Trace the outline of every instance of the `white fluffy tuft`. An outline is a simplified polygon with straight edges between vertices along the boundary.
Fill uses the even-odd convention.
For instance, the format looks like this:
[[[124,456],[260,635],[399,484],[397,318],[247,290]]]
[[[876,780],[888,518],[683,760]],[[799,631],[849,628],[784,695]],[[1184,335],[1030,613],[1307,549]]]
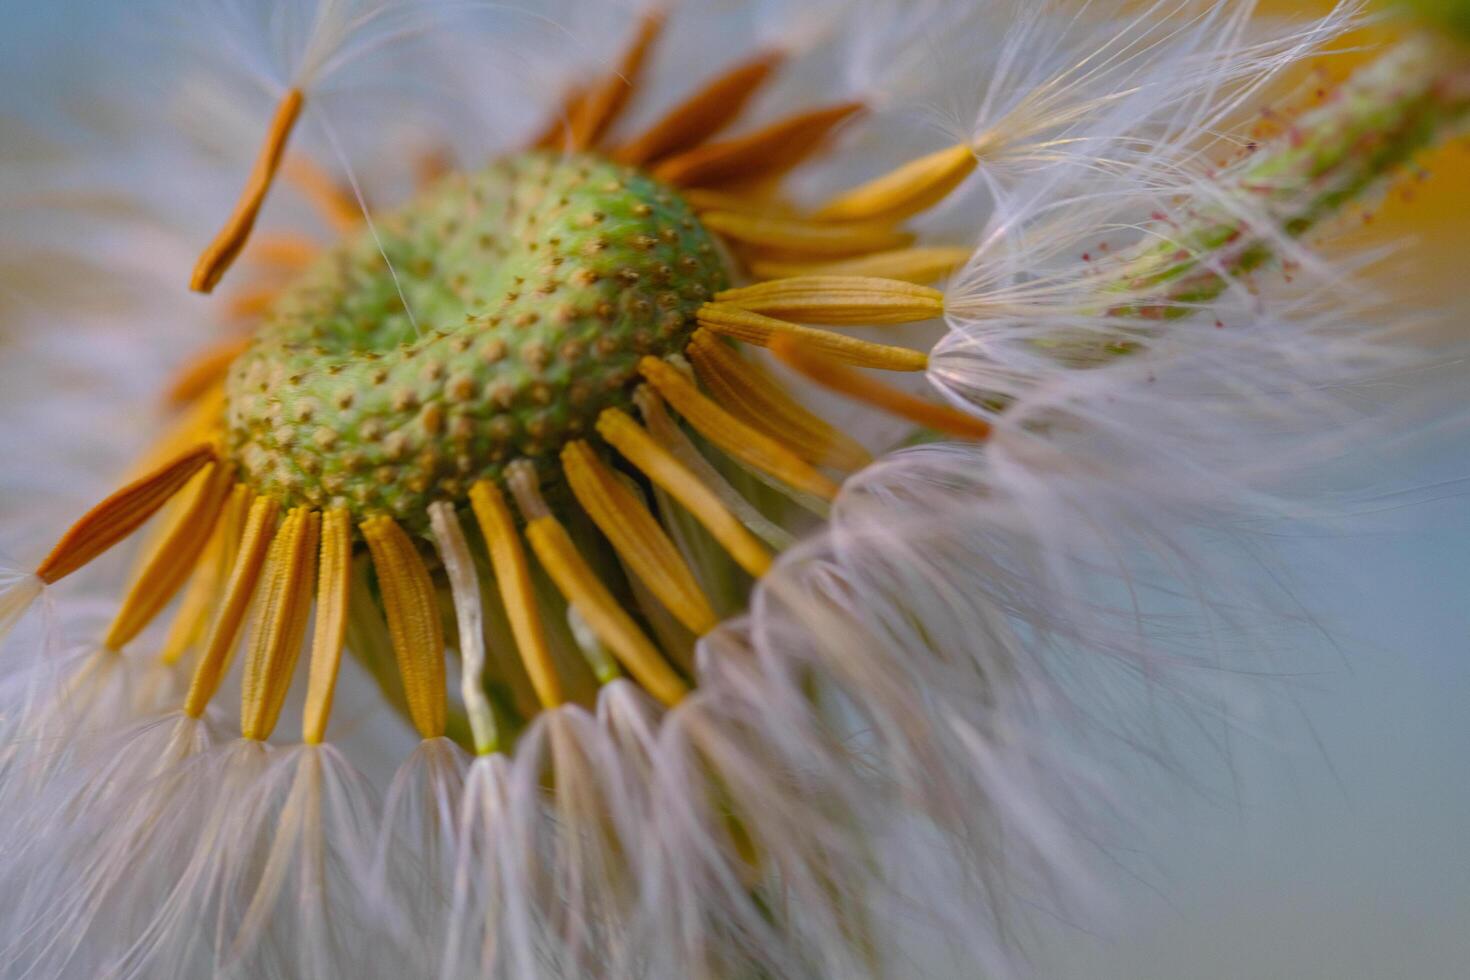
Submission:
[[[44,584],[34,574],[20,571],[4,562],[0,567],[0,641],[4,640],[42,594]]]

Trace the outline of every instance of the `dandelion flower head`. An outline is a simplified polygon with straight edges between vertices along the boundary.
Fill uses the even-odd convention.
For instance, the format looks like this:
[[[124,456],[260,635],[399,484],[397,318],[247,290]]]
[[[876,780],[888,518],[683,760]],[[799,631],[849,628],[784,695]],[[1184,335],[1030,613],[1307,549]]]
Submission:
[[[1411,330],[1377,315],[1350,259],[1325,259],[1314,246],[1470,111],[1470,58],[1460,42],[1426,26],[1330,90],[1299,93],[1294,68],[1359,21],[1356,1],[1302,23],[1255,20],[1253,2],[611,4],[307,0],[164,7],[141,18],[169,40],[167,100],[119,99],[117,133],[73,172],[17,162],[26,203],[43,187],[101,229],[89,241],[127,286],[115,304],[60,294],[13,306],[15,324],[54,319],[6,353],[6,397],[49,417],[10,440],[68,490],[32,486],[26,514],[72,507],[121,461],[107,434],[141,451],[37,562],[4,570],[0,677],[1,955],[17,976],[842,977],[911,975],[901,922],[954,944],[972,966],[1003,976],[1017,965],[1017,909],[1085,900],[1089,819],[1117,807],[1104,774],[1122,746],[1157,759],[1154,709],[1212,718],[1231,694],[1199,668],[1252,666],[1293,618],[1281,590],[1221,573],[1220,550],[1251,547],[1234,529],[1307,506],[1289,488],[1350,448],[1379,443],[1412,406],[1362,407],[1355,393],[1430,362]]]

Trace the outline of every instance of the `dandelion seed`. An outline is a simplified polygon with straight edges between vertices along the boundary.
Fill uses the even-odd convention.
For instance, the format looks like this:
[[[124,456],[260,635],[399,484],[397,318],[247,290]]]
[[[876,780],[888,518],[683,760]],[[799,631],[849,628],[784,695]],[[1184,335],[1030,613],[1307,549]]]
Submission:
[[[1203,618],[1223,631],[1269,612],[1248,589],[1227,599],[1202,585],[1186,531],[1222,523],[1234,499],[1277,504],[1268,458],[1310,463],[1343,409],[1325,393],[1411,359],[1404,346],[1342,322],[1308,287],[1337,275],[1305,241],[1470,114],[1464,51],[1426,34],[1406,43],[1219,173],[1204,157],[1278,74],[1352,23],[1353,2],[1311,25],[1246,31],[1252,4],[1166,0],[1071,14],[1049,3],[844,17],[797,43],[670,52],[660,39],[698,10],[652,8],[630,25],[623,54],[567,77],[549,119],[462,173],[441,146],[380,144],[429,177],[408,201],[384,206],[366,173],[336,177],[311,137],[316,122],[347,166],[362,145],[325,95],[384,52],[442,43],[423,71],[445,67],[460,24],[526,30],[526,12],[397,0],[356,10],[314,3],[268,18],[273,44],[296,55],[240,198],[193,268],[195,291],[254,276],[217,305],[250,335],[216,338],[165,387],[172,420],[128,482],[79,519],[32,572],[0,577],[0,637],[55,586],[140,532],[145,544],[111,624],[78,658],[21,668],[1,710],[0,807],[17,836],[0,844],[14,907],[0,916],[0,953],[26,976],[875,976],[893,973],[884,924],[904,898],[884,869],[949,864],[963,880],[954,910],[931,909],[988,970],[1008,969],[1013,899],[1065,902],[1084,872],[1069,826],[1091,809],[1073,776],[1034,739],[1077,712],[1070,684],[1150,682],[1187,705],[1196,694],[1152,643],[1150,610],[1197,589]],[[864,146],[913,92],[954,95],[939,66],[916,67],[903,47],[914,29],[951,54],[979,46],[975,120],[945,144]],[[834,58],[861,49],[868,84],[795,96],[777,81],[824,45]],[[305,202],[340,239],[324,244],[276,226],[279,214]],[[967,208],[979,242],[931,240],[929,217]],[[469,69],[530,58],[511,38],[468,33],[487,48]],[[405,755],[347,745],[388,716]],[[340,687],[367,679],[373,708],[342,718]],[[1274,307],[1252,295],[1272,267],[1291,271]],[[662,93],[665,111],[639,127],[629,113]],[[300,696],[299,737],[276,733]],[[692,93],[651,91],[674,76]]]

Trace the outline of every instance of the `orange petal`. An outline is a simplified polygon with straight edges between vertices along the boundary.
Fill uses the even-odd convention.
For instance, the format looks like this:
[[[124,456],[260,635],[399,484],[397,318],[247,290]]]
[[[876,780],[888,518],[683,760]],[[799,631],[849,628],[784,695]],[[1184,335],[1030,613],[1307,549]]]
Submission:
[[[51,584],[82,567],[131,534],[187,483],[198,470],[216,459],[214,447],[202,444],[187,451],[149,474],[117,491],[89,511],[69,529],[34,573],[44,582]]]
[[[233,486],[233,472],[229,467],[211,462],[183,496],[190,497],[187,508],[172,524],[133,583],[104,639],[106,649],[119,650],[149,624],[184,584],[197,565]]]
[[[209,347],[184,364],[167,387],[165,398],[169,403],[179,405],[194,401],[212,386],[223,381],[231,364],[249,346],[250,338],[240,336]]]
[[[299,117],[303,104],[303,93],[297,89],[290,89],[279,103],[265,141],[234,210],[224,226],[203,252],[197,262],[190,280],[190,288],[197,292],[210,293],[238,256],[250,234],[282,159],[287,141]]]
[[[665,21],[663,11],[655,10],[643,15],[633,41],[624,54],[616,70],[590,88],[572,109],[568,119],[568,149],[580,151],[596,147],[630,99],[641,74],[650,50],[662,31]]]
[[[681,186],[701,187],[756,183],[782,174],[801,163],[818,150],[837,126],[865,108],[861,102],[848,102],[788,117],[748,134],[723,141],[705,144],[664,160],[652,171],[659,179]]]
[[[657,122],[636,138],[613,153],[614,159],[633,166],[639,166],[658,161],[697,146],[732,122],[766,81],[783,59],[779,53],[771,52],[744,61],[718,76],[668,112]]]

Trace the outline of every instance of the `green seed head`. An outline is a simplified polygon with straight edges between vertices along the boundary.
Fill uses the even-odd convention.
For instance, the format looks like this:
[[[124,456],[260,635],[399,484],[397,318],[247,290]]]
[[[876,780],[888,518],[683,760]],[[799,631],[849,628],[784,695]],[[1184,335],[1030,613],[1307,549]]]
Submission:
[[[599,411],[630,402],[640,356],[680,351],[694,328],[697,307],[726,285],[726,267],[714,241],[679,195],[645,175],[595,157],[537,153],[509,157],[478,173],[450,177],[396,213],[375,218],[377,238],[366,230],[324,255],[279,298],[229,375],[227,417],[230,450],[253,489],[280,499],[284,505],[345,506],[358,517],[384,512],[415,528],[425,524],[425,507],[436,499],[461,499],[476,479],[497,477],[514,458],[552,458],[566,441],[591,432]]]

